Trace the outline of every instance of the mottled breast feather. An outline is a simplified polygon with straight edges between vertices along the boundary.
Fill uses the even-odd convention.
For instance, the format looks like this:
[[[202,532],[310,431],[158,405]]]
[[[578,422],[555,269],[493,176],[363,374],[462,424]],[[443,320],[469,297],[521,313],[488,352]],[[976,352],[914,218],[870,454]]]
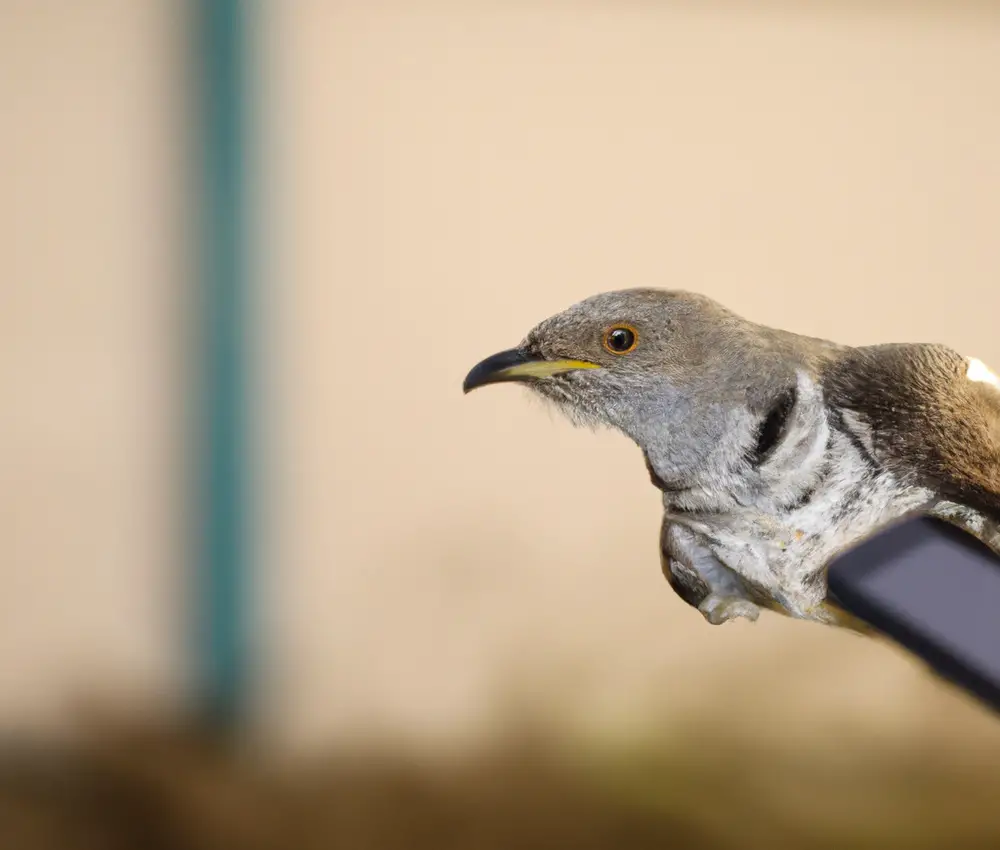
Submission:
[[[1000,390],[991,384],[968,379],[969,360],[946,346],[923,344],[893,344],[846,349],[825,364],[821,380],[829,405],[853,412],[871,427],[873,447],[880,461],[900,479],[929,488],[944,498],[960,503],[1000,522]]]

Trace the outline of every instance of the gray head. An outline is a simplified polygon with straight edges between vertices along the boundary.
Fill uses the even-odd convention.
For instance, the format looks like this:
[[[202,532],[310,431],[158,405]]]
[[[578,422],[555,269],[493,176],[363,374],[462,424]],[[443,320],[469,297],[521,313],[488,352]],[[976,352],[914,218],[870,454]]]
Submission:
[[[798,376],[829,344],[770,329],[746,321],[704,296],[688,292],[651,289],[631,289],[599,294],[539,323],[517,347],[486,359],[471,370],[464,383],[465,392],[487,384],[518,381],[557,404],[577,423],[610,426],[628,435],[653,459],[660,474],[689,477],[695,468],[710,474],[712,457],[730,469],[732,464],[719,455],[740,453],[752,445],[763,416],[797,387]]]

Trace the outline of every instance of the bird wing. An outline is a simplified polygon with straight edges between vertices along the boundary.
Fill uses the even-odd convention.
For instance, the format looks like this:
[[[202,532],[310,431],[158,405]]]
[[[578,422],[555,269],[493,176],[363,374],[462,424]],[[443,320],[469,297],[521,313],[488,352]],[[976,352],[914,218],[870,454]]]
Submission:
[[[995,523],[1000,523],[1000,381],[980,361],[964,357],[946,346],[923,344],[892,344],[842,350],[824,366],[822,381],[828,403],[835,409],[848,412],[867,425],[865,437],[877,462],[902,479],[927,487],[942,498],[974,510]]]

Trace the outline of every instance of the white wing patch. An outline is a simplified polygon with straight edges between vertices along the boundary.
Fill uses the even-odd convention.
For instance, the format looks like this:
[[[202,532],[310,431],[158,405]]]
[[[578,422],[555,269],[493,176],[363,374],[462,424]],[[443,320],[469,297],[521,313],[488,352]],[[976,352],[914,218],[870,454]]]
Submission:
[[[994,373],[981,361],[976,358],[966,358],[968,362],[967,374],[967,378],[972,381],[986,383],[1000,390],[1000,378]]]

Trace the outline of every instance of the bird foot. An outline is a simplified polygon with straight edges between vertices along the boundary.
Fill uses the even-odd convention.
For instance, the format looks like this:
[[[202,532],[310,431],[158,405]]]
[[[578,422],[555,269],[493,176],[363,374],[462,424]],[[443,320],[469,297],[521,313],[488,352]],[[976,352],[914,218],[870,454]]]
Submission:
[[[760,611],[757,605],[750,601],[739,597],[727,597],[710,594],[697,606],[708,623],[715,625],[719,625],[733,619],[745,618],[752,622],[758,619]]]

